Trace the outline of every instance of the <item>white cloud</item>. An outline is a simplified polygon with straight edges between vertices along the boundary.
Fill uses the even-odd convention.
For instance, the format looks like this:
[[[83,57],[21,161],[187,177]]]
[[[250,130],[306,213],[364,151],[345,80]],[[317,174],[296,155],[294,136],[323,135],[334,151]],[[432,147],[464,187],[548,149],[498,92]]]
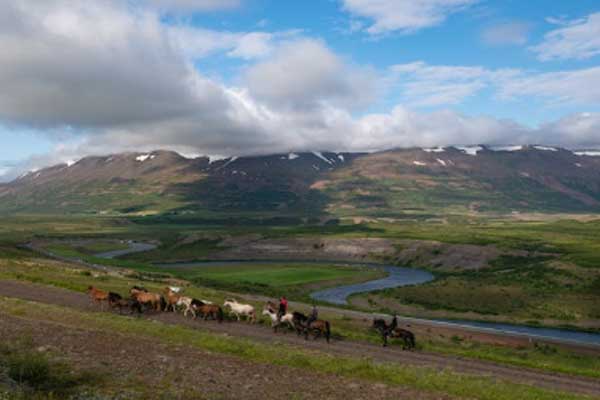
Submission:
[[[537,99],[550,106],[565,105],[600,105],[600,92],[596,89],[600,83],[600,67],[543,73],[532,71],[513,69],[489,69],[479,66],[463,66],[431,65],[420,61],[412,63],[395,65],[389,68],[388,84],[398,89],[402,101],[413,106],[422,107],[453,105],[461,103],[485,89],[490,89],[498,100],[509,101],[527,99]]]
[[[195,12],[193,11],[201,12],[232,9],[240,6],[242,0],[141,0],[149,5],[165,11],[186,12]]]
[[[373,23],[365,30],[371,34],[378,35],[396,31],[403,33],[409,33],[440,24],[451,14],[462,10],[476,3],[478,0],[396,0],[392,1],[386,0],[342,0],[343,8],[355,16],[368,19]]]
[[[546,34],[542,43],[529,49],[535,52],[541,61],[548,61],[558,59],[587,59],[600,54],[600,13],[593,13],[584,18],[570,21],[558,20],[548,20],[551,22],[558,23],[560,27]]]
[[[488,85],[487,78],[490,72],[481,67],[455,66],[441,66],[429,65],[420,61],[414,63],[394,65],[390,69],[389,81],[398,88],[405,102],[414,106],[433,106],[457,104],[478,92]]]
[[[527,43],[531,25],[528,23],[520,21],[511,21],[490,26],[484,29],[482,33],[482,39],[486,44],[493,45],[523,45]]]
[[[273,50],[283,42],[298,38],[302,32],[298,30],[292,30],[277,32],[233,32],[212,30],[182,25],[167,28],[169,40],[188,58],[193,59],[204,58],[223,51],[230,57],[248,60],[262,58],[271,54]]]
[[[505,99],[526,98],[539,98],[551,105],[571,104],[596,105],[600,104],[600,93],[597,89],[600,84],[600,67],[589,68],[576,70],[541,73],[522,73],[503,80],[499,84],[499,93],[500,97]]]
[[[321,41],[309,39],[303,39],[283,44],[271,58],[249,68],[245,74],[245,81],[251,95],[278,107],[285,106],[307,108],[313,108],[323,103],[327,103],[348,106],[358,106],[367,104],[373,99],[376,76],[368,69],[349,66],[338,56],[334,53]]]
[[[120,2],[93,2],[84,6],[67,0],[23,1],[6,4],[0,19],[0,86],[0,124],[14,126],[25,126],[49,137],[70,138],[51,152],[22,163],[21,170],[79,158],[91,154],[105,154],[129,150],[142,151],[165,148],[192,154],[242,155],[311,150],[366,151],[408,146],[432,147],[441,145],[491,143],[541,143],[552,145],[600,144],[599,114],[578,114],[538,128],[527,128],[517,123],[483,116],[466,116],[446,109],[427,113],[415,111],[410,106],[455,104],[485,88],[492,88],[508,99],[520,96],[541,96],[545,98],[563,98],[567,101],[598,102],[598,94],[594,93],[600,68],[567,72],[557,75],[508,70],[491,70],[476,66],[436,66],[420,62],[394,66],[383,81],[399,86],[406,101],[389,112],[365,113],[365,108],[376,95],[382,82],[373,70],[355,65],[336,54],[321,41],[297,36],[254,37],[244,44],[240,38],[250,33],[204,31],[194,28],[183,34],[180,26],[165,25],[159,13],[146,8],[132,8]],[[256,58],[237,80],[237,88],[205,77],[192,63],[195,58],[217,51],[240,57]],[[180,34],[209,37],[206,42],[178,41],[173,37]],[[211,43],[220,38],[227,38],[227,45]],[[270,44],[266,50],[255,42]]]

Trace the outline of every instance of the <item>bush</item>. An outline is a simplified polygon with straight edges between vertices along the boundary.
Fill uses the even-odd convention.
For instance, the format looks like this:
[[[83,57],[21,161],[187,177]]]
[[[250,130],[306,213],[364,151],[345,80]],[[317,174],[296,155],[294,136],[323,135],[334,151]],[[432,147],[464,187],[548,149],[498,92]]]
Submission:
[[[57,398],[73,392],[81,385],[93,385],[99,378],[91,373],[74,373],[66,364],[50,361],[48,357],[43,353],[35,352],[27,350],[16,350],[3,348],[1,360],[6,369],[8,377],[18,385],[20,390],[26,398],[38,398],[42,395],[46,394]]]

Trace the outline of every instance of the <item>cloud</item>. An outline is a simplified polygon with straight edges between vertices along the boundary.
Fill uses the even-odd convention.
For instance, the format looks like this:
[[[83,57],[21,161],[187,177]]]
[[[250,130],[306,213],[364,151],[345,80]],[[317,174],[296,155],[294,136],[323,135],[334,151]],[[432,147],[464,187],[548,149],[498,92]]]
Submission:
[[[189,59],[199,59],[208,57],[218,53],[225,52],[228,57],[250,60],[262,58],[271,54],[276,47],[283,42],[295,39],[301,35],[302,30],[290,30],[278,32],[240,32],[218,31],[194,27],[187,25],[170,26],[166,31],[168,36],[173,45]]]
[[[338,56],[334,53],[321,41],[310,39],[304,39],[284,44],[279,48],[272,58],[259,63],[246,70],[244,82],[247,86],[251,95],[276,107],[284,106],[306,108],[314,108],[324,103],[335,104],[350,107],[359,106],[367,104],[374,99],[376,75],[368,69],[349,66]]]
[[[482,33],[482,39],[484,43],[494,46],[505,45],[523,45],[527,43],[529,33],[531,29],[531,25],[528,23],[520,21],[513,21],[511,22],[499,23],[485,28]]]
[[[571,105],[600,105],[600,93],[596,89],[600,83],[600,67],[543,73],[535,71],[512,69],[490,69],[479,66],[463,66],[431,65],[420,61],[411,63],[395,65],[389,68],[387,83],[397,89],[403,102],[415,107],[430,107],[460,104],[469,98],[478,94],[485,89],[489,89],[498,100],[509,101],[525,99],[538,99],[548,106]]]
[[[590,58],[600,54],[600,13],[593,13],[584,18],[570,21],[551,19],[548,21],[558,24],[560,27],[547,33],[544,37],[543,43],[529,48],[536,53],[539,60],[544,61],[574,59],[580,60]]]
[[[395,65],[389,68],[390,73],[389,80],[401,93],[403,101],[414,106],[423,107],[458,104],[462,102],[467,98],[474,95],[488,85],[487,78],[490,72],[482,67],[458,66],[441,66],[429,65],[422,61],[412,63]]]
[[[369,34],[379,35],[391,32],[412,33],[422,29],[438,25],[444,21],[448,15],[455,13],[475,4],[478,0],[397,0],[393,1],[383,0],[342,0],[344,9],[357,17],[369,20],[373,22],[366,30]]]
[[[499,84],[499,96],[504,99],[514,99],[520,97],[541,99],[549,105],[561,105],[565,104],[578,105],[600,105],[600,92],[596,89],[600,83],[600,67],[593,67],[584,69],[541,73],[522,73],[503,80]]]
[[[323,41],[287,33],[219,32],[181,25],[166,24],[155,10],[122,2],[95,2],[82,5],[67,0],[23,1],[6,4],[0,17],[0,86],[0,124],[18,128],[23,127],[63,142],[51,152],[24,162],[11,173],[89,155],[165,148],[187,153],[243,155],[309,150],[370,151],[393,147],[488,143],[540,143],[574,145],[581,143],[600,143],[597,114],[577,114],[538,128],[529,128],[515,122],[484,116],[468,116],[446,109],[424,112],[415,109],[423,105],[441,107],[458,103],[487,88],[506,100],[523,96],[538,96],[543,99],[597,104],[600,100],[594,90],[600,78],[600,68],[548,73],[514,70],[492,70],[477,66],[431,65],[421,62],[397,65],[380,75],[371,68],[357,65],[335,53]],[[195,65],[194,60],[216,52],[249,60],[231,86],[205,76]],[[385,83],[399,88],[403,101],[388,112],[366,112]]]
[[[141,0],[141,2],[157,8],[163,11],[188,12],[203,12],[221,10],[226,10],[236,8],[240,6],[242,0]]]

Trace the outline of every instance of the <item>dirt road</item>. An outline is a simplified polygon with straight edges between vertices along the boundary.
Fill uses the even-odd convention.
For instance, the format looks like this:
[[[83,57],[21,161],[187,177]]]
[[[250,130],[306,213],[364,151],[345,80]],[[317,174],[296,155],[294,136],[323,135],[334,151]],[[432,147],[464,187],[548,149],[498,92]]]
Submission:
[[[457,372],[488,376],[507,381],[527,384],[544,388],[591,395],[600,397],[600,380],[539,371],[523,368],[499,365],[489,362],[422,352],[407,352],[395,347],[385,348],[367,343],[334,340],[330,345],[322,341],[307,341],[292,334],[274,334],[268,327],[243,323],[216,323],[184,319],[181,315],[172,313],[157,313],[144,316],[164,323],[180,325],[202,330],[227,334],[272,344],[278,342],[305,349],[311,349],[339,356],[367,357],[379,362],[392,362],[431,367],[441,369],[449,368]],[[0,295],[79,309],[89,311],[99,311],[90,305],[88,298],[84,294],[46,286],[36,286],[32,291],[32,284],[13,281],[0,281]]]

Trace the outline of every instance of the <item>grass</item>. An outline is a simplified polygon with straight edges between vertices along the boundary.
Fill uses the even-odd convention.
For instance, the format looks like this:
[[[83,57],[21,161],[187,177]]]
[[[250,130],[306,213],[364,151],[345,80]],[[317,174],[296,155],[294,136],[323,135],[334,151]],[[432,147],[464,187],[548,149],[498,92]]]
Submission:
[[[587,397],[573,394],[554,392],[524,385],[495,381],[488,378],[458,374],[448,371],[442,372],[419,367],[408,368],[394,364],[382,364],[363,359],[333,356],[315,352],[303,351],[281,344],[275,347],[242,339],[212,334],[178,326],[170,326],[160,323],[109,314],[93,313],[85,313],[57,306],[41,305],[33,306],[28,302],[6,298],[0,304],[0,310],[23,318],[56,322],[67,328],[75,329],[84,325],[87,329],[103,330],[125,334],[152,338],[171,344],[186,345],[218,353],[231,355],[255,362],[287,366],[390,384],[407,386],[415,389],[449,394],[454,396],[490,400],[518,399],[525,400],[554,400],[583,399]]]
[[[372,308],[403,309],[412,308],[414,314],[450,318],[462,318],[465,313],[475,313],[482,317],[522,323],[529,321],[543,321],[547,325],[561,326],[566,324],[586,328],[597,326],[596,322],[600,317],[600,312],[597,306],[600,302],[600,292],[595,289],[600,277],[600,269],[589,269],[578,267],[547,257],[530,257],[504,256],[494,261],[491,268],[474,271],[462,271],[441,273],[437,272],[438,280],[422,285],[389,289],[375,293],[360,295],[361,298],[369,298]]]

